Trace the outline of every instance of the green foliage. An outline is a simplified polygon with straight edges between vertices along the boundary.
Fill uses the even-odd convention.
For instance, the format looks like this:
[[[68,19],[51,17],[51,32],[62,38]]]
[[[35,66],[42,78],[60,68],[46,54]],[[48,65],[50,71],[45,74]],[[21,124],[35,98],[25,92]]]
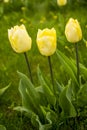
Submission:
[[[49,86],[48,84],[44,78],[39,67],[39,65],[37,69],[38,78],[40,83],[40,86],[36,87],[31,82],[25,75],[19,72],[18,73],[20,77],[19,90],[22,97],[22,107],[16,107],[16,109],[14,110],[24,111],[28,114],[31,119],[32,124],[36,126],[38,130],[48,130],[53,128],[54,124],[58,123],[57,124],[58,129],[61,122],[62,121],[63,123],[65,119],[78,117],[78,111],[79,107],[86,106],[87,104],[87,82],[85,81],[84,82],[86,83],[82,83],[82,79],[80,82],[80,86],[79,86],[76,75],[76,70],[75,61],[71,59],[70,59],[61,52],[62,51],[57,50],[56,53],[58,58],[66,70],[66,71],[70,77],[70,78],[67,85],[63,85],[63,82],[62,85],[57,81],[56,81],[54,86],[52,88],[52,86],[49,82]],[[80,67],[81,73],[80,77],[84,77],[84,79],[86,79],[87,77],[87,72],[86,74],[87,69],[84,65],[80,63]]]
[[[6,91],[10,86],[12,84],[10,84],[5,87],[0,89],[0,100],[1,98]],[[0,130],[6,130],[5,126],[1,125],[0,126]],[[0,114],[1,114],[1,113],[0,112]]]
[[[80,67],[80,79],[81,77],[80,82],[80,87],[79,87],[77,92],[76,95],[76,96],[78,100],[77,102],[79,103],[76,103],[80,106],[84,106],[87,105],[87,101],[86,103],[87,99],[87,81],[86,83],[87,79],[87,69],[83,64],[79,63]],[[74,79],[72,75],[73,74],[75,77],[76,79],[76,70],[75,61],[72,59],[70,59],[61,52],[58,50],[57,49],[57,53],[56,51],[58,57],[60,60],[62,64],[66,70],[66,71],[69,75],[71,77],[73,82],[74,83],[75,81],[73,79]],[[75,85],[74,88],[74,90],[78,89],[75,87],[78,87],[74,84]],[[72,69],[72,73],[71,72]],[[72,87],[71,88],[72,90]],[[70,100],[70,97],[69,98]]]
[[[6,128],[2,125],[0,125],[0,130],[6,130]]]
[[[77,2],[78,2],[85,5],[86,3],[87,5],[87,1],[85,0],[77,0]]]
[[[87,82],[83,85],[82,85],[79,91],[77,96],[77,100],[78,106],[83,107],[83,106],[87,106]]]
[[[11,11],[16,11],[14,10],[19,11],[20,11],[21,7],[23,6],[23,2],[20,0],[19,1],[15,0],[9,0],[9,2],[4,3],[3,1],[2,5],[3,3],[3,9],[5,14]]]
[[[26,108],[28,110],[30,110],[30,114],[31,113],[35,112],[38,116],[39,114],[40,119],[43,119],[43,115],[39,102],[40,104],[40,97],[36,90],[35,89],[33,85],[30,81],[26,76],[19,72],[18,73],[21,79],[19,85],[19,90],[22,96],[22,103],[25,109]]]
[[[72,63],[68,57],[67,57],[62,53],[58,50],[56,52],[57,56],[64,67],[67,72],[74,82],[78,85],[78,82],[76,78],[76,66]]]
[[[43,91],[43,93],[44,93],[46,98],[47,98],[48,103],[51,103],[49,104],[55,106],[56,102],[56,98],[53,92],[53,91],[50,86],[47,85],[42,75],[39,67],[38,66],[38,71],[37,69],[38,74],[38,78],[42,87]]]
[[[78,93],[79,87],[79,86],[76,75],[76,67],[74,63],[66,56],[60,51],[58,49],[56,52],[58,58],[62,64],[65,70],[68,74],[72,80],[73,82],[73,89],[76,95],[77,91]]]
[[[68,84],[63,90],[60,95],[59,100],[60,107],[62,108],[62,114],[63,118],[66,117],[76,117],[76,111],[73,104],[72,103],[72,93],[73,91],[71,85],[71,79]]]
[[[0,98],[10,86],[10,83],[9,85],[5,87],[0,89]]]
[[[52,122],[54,122],[54,120],[56,117],[56,113],[50,109],[50,107],[51,106],[46,106],[45,102],[44,104],[43,102],[43,107],[41,101],[43,101],[42,99],[42,95],[39,94],[40,91],[38,91],[37,90],[28,78],[23,74],[19,72],[18,73],[20,77],[19,90],[22,97],[22,103],[23,107],[16,107],[15,110],[23,111],[27,112],[29,116],[31,119],[32,124],[33,124],[38,127],[39,124],[39,130],[48,130],[48,128],[52,127],[51,124],[52,126]],[[54,105],[55,100],[54,101],[53,103],[53,99],[55,99],[52,93],[50,89],[47,86],[45,82],[44,81],[43,77],[42,77],[40,69],[38,68],[39,77],[42,82],[43,82],[42,85],[43,83],[42,90],[43,95],[44,93],[45,99],[47,98],[47,103],[48,101],[49,103],[49,105],[52,104],[50,105]],[[49,97],[50,96],[51,98],[51,96],[53,97],[52,102]],[[48,99],[47,97],[47,93],[48,95]],[[38,89],[39,90],[40,90],[40,88]],[[45,83],[45,85],[43,84]],[[44,91],[45,89],[45,93]]]
[[[37,125],[35,126],[39,127],[39,130],[46,130],[50,129],[53,125],[54,124],[56,124],[56,121],[62,119],[66,116],[67,117],[74,117],[76,116],[76,112],[74,107],[72,103],[72,92],[71,83],[70,83],[65,87],[62,90],[62,86],[57,83],[60,89],[61,88],[58,93],[59,93],[59,100],[58,98],[55,94],[47,84],[42,75],[41,72],[40,68],[38,66],[37,73],[38,71],[38,76],[40,83],[40,87],[36,88],[27,77],[23,74],[19,72],[18,73],[20,77],[20,79],[19,90],[22,97],[22,103],[23,107],[17,107],[16,110],[20,110],[25,111],[29,114],[29,116],[31,119],[32,124]],[[61,107],[62,110],[63,111],[58,114],[58,106]],[[44,98],[41,97],[44,97],[46,101],[42,104],[40,100]],[[55,91],[57,88],[58,87],[55,87]],[[60,119],[57,118],[60,117]],[[43,99],[42,101],[44,101]],[[46,103],[47,101],[47,105]],[[67,105],[67,109],[66,107]],[[41,93],[43,94],[40,94]]]

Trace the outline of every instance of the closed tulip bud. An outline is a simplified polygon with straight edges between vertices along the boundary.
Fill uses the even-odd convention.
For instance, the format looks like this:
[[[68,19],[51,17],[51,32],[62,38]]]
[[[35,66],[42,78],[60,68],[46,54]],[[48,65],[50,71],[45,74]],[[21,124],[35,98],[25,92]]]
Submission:
[[[39,29],[37,34],[37,38],[36,42],[37,40],[37,45],[39,50],[42,55],[47,56],[51,56],[53,53],[54,55],[54,53],[56,50],[56,30],[54,28],[50,29],[47,28],[42,30]]]
[[[70,18],[67,24],[66,25],[65,30],[65,34],[68,41],[72,43],[75,43],[81,40],[82,38],[82,33],[81,28],[78,21],[73,19],[74,18]]]
[[[22,26],[14,26],[14,28],[8,29],[8,37],[12,47],[14,51],[18,53],[22,53],[27,51],[31,49],[31,46],[32,42],[31,38],[28,34],[24,25],[20,25]]]
[[[67,0],[57,0],[57,4],[60,6],[63,6],[67,4]]]

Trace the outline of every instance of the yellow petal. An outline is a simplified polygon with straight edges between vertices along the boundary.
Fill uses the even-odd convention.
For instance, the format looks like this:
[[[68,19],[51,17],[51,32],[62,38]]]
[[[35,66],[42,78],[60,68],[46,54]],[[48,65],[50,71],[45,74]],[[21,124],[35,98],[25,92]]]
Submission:
[[[31,49],[31,46],[32,42],[31,38],[28,34],[24,25],[18,26],[19,25],[15,26],[13,27],[15,28],[8,29],[8,37],[12,47],[15,52],[20,53],[25,52]]]
[[[66,25],[65,30],[65,34],[68,41],[72,43],[75,43],[81,40],[82,38],[82,33],[81,28],[78,21],[73,19],[74,18],[70,18]]]
[[[45,56],[49,56],[53,54],[54,54],[54,53],[56,50],[56,32],[54,28],[50,29],[47,28],[42,30],[39,29],[37,34],[37,38],[36,42],[37,40],[37,45],[39,50],[41,54]]]

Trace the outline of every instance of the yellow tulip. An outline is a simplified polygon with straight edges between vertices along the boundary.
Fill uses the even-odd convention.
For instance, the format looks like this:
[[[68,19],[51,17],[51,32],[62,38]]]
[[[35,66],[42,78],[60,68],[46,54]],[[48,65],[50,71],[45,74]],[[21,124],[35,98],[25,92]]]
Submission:
[[[37,40],[36,38],[38,48],[41,54],[45,56],[49,56],[53,54],[54,54],[54,53],[56,50],[56,30],[54,28],[50,29],[47,28],[42,30],[39,29],[37,35]]]
[[[60,6],[63,6],[67,4],[67,0],[57,0],[57,4]]]
[[[20,26],[14,26],[14,28],[8,29],[8,37],[12,47],[15,52],[20,53],[25,52],[31,49],[32,40],[30,36],[28,34],[24,25],[23,24]]]
[[[68,41],[72,43],[75,43],[81,40],[82,38],[82,33],[81,28],[78,21],[75,19],[75,20],[72,18],[71,17],[66,25],[65,30],[65,34]]]
[[[4,0],[4,3],[8,3],[10,1],[8,0]]]

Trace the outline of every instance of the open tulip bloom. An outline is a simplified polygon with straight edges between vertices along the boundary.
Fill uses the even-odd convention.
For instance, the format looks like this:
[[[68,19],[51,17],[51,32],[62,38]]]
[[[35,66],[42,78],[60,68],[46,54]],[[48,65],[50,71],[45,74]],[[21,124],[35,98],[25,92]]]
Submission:
[[[20,26],[17,25],[10,29],[8,29],[8,36],[11,46],[16,53],[24,53],[25,57],[28,67],[29,73],[30,73],[31,81],[32,79],[31,72],[29,63],[26,52],[31,49],[32,41],[31,37],[29,36],[27,31],[24,25],[23,24]]]

